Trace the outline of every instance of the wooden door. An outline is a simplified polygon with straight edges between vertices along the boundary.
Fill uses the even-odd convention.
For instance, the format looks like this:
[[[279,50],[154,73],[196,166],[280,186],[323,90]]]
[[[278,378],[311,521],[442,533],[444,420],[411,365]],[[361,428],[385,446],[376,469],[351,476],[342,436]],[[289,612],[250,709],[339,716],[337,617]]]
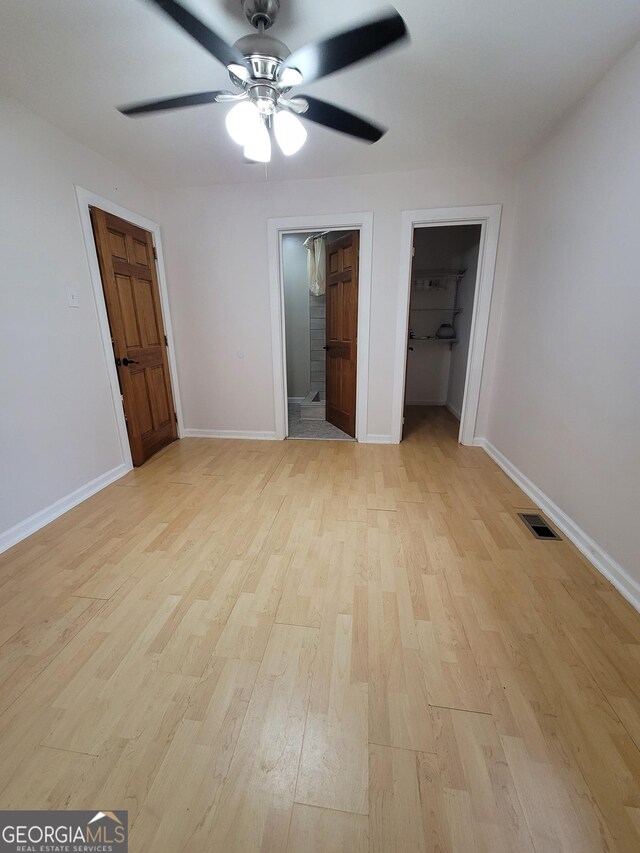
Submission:
[[[326,420],[355,438],[358,295],[359,232],[354,232],[326,245],[326,381],[327,389]]]
[[[153,242],[151,233],[97,208],[91,208],[91,215],[113,345],[133,462],[135,466],[141,465],[157,451],[177,439],[177,425],[168,364],[167,345],[162,316]]]

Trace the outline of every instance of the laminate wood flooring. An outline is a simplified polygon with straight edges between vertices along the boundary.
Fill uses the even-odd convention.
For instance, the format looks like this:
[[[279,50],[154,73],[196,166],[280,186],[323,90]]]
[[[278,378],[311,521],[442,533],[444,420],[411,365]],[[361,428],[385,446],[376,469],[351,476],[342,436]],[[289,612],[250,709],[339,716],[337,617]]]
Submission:
[[[423,853],[639,852],[640,843],[640,616],[568,542],[536,541],[516,516],[533,505],[481,449],[458,446],[456,421],[442,408],[410,411],[405,440],[399,447],[316,441],[268,442],[186,439],[172,446],[0,557],[0,808],[128,809],[131,853]]]

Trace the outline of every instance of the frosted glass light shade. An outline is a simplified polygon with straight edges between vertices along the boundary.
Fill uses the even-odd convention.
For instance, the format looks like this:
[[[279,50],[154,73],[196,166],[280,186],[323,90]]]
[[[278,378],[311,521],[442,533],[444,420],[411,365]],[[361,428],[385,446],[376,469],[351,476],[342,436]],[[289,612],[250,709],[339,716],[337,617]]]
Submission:
[[[251,72],[246,66],[233,63],[228,66],[228,70],[236,76],[242,80],[247,80],[251,76]]]
[[[305,143],[307,136],[307,132],[304,126],[298,117],[292,113],[280,109],[276,114],[274,118],[274,130],[277,142],[282,151],[286,156],[290,156],[296,153]]]
[[[245,145],[262,126],[258,110],[254,103],[250,101],[243,101],[233,106],[233,107],[227,114],[225,121],[227,130],[233,141],[240,145]]]
[[[247,159],[259,162],[269,162],[271,158],[271,142],[268,130],[265,125],[259,122],[258,127],[251,131],[251,135],[244,148],[244,154]]]
[[[303,80],[303,74],[296,68],[290,67],[284,69],[280,77],[280,82],[283,86],[290,87],[296,86],[301,84]]]

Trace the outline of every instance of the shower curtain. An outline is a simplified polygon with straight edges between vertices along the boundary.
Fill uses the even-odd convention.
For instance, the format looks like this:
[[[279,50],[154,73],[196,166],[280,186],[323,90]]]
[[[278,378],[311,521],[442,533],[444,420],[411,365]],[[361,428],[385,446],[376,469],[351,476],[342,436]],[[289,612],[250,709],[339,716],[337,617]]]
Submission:
[[[316,296],[320,296],[325,293],[326,285],[326,269],[325,238],[321,236],[312,236],[306,239],[304,244],[308,251],[307,266],[308,270],[309,288],[310,292]]]

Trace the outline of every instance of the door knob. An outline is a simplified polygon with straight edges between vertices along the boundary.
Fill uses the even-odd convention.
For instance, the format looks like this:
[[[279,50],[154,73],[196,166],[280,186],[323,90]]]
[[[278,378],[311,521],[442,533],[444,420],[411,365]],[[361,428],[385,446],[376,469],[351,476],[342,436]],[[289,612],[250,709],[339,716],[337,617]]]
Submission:
[[[323,348],[326,352],[327,351],[329,350],[333,347],[327,345],[323,346]]]
[[[131,360],[126,357],[122,359],[122,365],[127,366],[130,364],[137,364],[140,362],[133,360]]]

